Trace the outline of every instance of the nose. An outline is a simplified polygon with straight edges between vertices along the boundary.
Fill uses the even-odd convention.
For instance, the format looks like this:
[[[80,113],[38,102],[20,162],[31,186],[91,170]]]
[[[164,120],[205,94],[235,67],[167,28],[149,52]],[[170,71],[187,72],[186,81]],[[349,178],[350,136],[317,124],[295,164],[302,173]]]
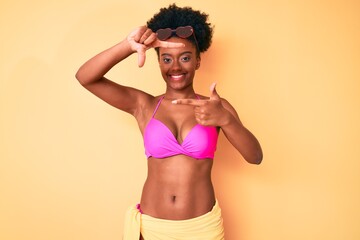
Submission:
[[[176,60],[174,60],[172,65],[171,68],[172,71],[177,71],[181,70],[182,66],[181,68],[181,64],[180,61]]]

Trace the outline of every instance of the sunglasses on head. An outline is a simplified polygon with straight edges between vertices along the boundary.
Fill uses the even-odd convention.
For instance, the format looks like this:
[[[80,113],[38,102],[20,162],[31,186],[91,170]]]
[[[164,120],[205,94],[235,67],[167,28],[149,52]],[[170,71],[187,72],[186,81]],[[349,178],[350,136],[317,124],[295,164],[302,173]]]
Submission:
[[[172,37],[173,36],[177,36],[181,38],[186,39],[193,35],[197,49],[199,50],[198,43],[195,35],[194,30],[191,26],[182,26],[175,29],[167,28],[163,29],[159,29],[156,31],[156,35],[159,40],[164,41]]]

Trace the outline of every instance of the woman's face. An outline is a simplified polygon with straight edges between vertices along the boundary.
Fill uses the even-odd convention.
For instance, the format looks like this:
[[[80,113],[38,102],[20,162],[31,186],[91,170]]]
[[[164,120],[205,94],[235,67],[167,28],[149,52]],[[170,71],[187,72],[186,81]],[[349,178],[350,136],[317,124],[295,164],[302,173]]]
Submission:
[[[186,46],[177,48],[159,48],[159,64],[162,76],[166,83],[168,87],[179,90],[185,87],[192,86],[194,75],[195,77],[195,72],[200,66],[200,59],[201,58],[197,57],[195,45],[189,40],[175,37],[173,37],[165,41],[182,43]]]

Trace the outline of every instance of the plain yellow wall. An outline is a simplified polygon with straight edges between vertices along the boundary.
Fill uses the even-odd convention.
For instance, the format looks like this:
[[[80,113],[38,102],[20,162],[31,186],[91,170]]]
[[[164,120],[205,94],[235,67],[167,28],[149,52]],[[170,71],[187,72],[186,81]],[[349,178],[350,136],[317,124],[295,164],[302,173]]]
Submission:
[[[184,0],[176,2],[181,6],[190,5],[210,14],[210,20],[215,26],[213,45],[203,57],[202,66],[197,74],[195,86],[200,94],[208,94],[208,86],[216,80],[218,92],[236,107],[243,122],[260,139],[264,152],[264,161],[260,166],[248,165],[221,135],[214,166],[213,179],[224,216],[227,239],[234,240],[319,240],[360,239],[360,136],[360,2],[355,0],[320,1],[243,0],[235,1]],[[134,28],[145,23],[161,7],[167,6],[171,1],[152,0],[52,1],[38,0],[34,1],[17,0],[0,3],[0,199],[0,239],[9,240],[109,240],[121,239],[125,208],[139,200],[146,173],[146,163],[141,135],[133,118],[113,108],[94,97],[78,84],[73,76],[80,65],[90,57],[120,41]],[[134,55],[107,74],[114,80],[156,94],[162,93],[164,85],[159,72],[154,51],[149,51],[145,68],[138,69]]]

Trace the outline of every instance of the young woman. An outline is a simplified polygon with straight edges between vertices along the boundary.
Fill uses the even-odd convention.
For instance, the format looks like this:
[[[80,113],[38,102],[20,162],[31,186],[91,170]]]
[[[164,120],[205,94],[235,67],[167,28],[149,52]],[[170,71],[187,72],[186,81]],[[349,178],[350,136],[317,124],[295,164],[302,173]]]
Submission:
[[[180,8],[174,4],[163,8],[148,21],[146,26],[138,27],[119,43],[88,60],[77,72],[76,77],[86,89],[113,106],[134,116],[142,133],[148,165],[148,175],[144,186],[140,203],[130,208],[125,221],[124,239],[143,239],[147,240],[158,239],[215,239],[225,239],[220,208],[216,199],[211,179],[211,171],[219,130],[223,132],[232,145],[236,148],[249,163],[258,164],[262,161],[262,151],[259,143],[250,131],[243,126],[236,112],[229,102],[219,96],[213,84],[210,88],[210,97],[202,96],[196,93],[193,87],[194,76],[201,63],[200,54],[210,48],[213,30],[206,14],[188,7]],[[140,90],[118,84],[104,77],[109,70],[132,54],[138,53],[138,66],[144,66],[146,51],[153,48],[157,51],[161,74],[166,86],[164,94],[155,96]]]

